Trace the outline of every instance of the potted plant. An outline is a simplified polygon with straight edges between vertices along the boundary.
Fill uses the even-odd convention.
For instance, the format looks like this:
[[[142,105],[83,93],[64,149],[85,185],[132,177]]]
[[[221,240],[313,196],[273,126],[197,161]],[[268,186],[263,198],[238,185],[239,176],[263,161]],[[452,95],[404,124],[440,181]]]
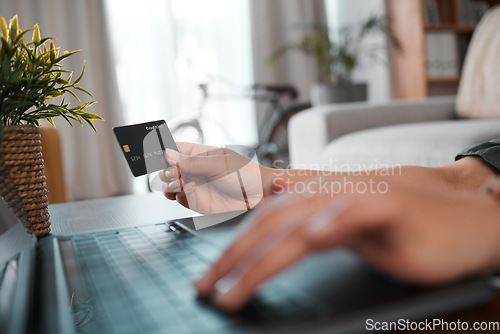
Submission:
[[[80,101],[78,94],[83,93],[92,96],[86,89],[78,85],[84,74],[85,64],[80,75],[76,79],[72,79],[73,72],[63,69],[60,62],[79,51],[60,53],[60,49],[55,47],[50,37],[42,37],[38,25],[31,29],[20,30],[17,15],[9,21],[8,27],[5,19],[0,16],[0,137],[0,194],[8,203],[19,217],[25,219],[38,237],[50,233],[50,227],[39,131],[40,121],[45,119],[54,126],[53,117],[62,117],[71,124],[73,120],[82,124],[86,122],[94,129],[93,120],[102,120],[100,116],[84,111],[95,102],[88,102],[72,107],[63,98],[69,94]],[[25,35],[32,30],[32,39],[25,44]],[[58,104],[54,99],[61,99]]]
[[[290,50],[297,50],[314,58],[320,71],[319,83],[314,84],[311,88],[311,101],[313,105],[344,102],[365,101],[367,97],[367,85],[363,83],[354,83],[352,79],[352,73],[362,62],[363,58],[374,60],[378,59],[383,49],[378,45],[367,45],[362,43],[366,37],[376,34],[384,34],[397,50],[401,50],[401,46],[384,17],[372,16],[359,25],[352,25],[346,26],[334,31],[324,24],[314,24],[306,27],[308,33],[298,42],[280,47],[270,56],[270,64],[274,63]]]

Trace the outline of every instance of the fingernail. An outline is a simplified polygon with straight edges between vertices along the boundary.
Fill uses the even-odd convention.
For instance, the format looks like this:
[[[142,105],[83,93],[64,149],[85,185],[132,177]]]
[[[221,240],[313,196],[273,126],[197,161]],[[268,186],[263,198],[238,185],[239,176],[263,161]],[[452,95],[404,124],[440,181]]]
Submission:
[[[226,310],[231,311],[235,310],[239,308],[241,303],[240,299],[241,299],[236,282],[236,280],[224,278],[218,281],[215,287],[215,292],[214,299],[216,304]]]
[[[236,281],[233,279],[226,278],[222,278],[216,283],[215,288],[216,292],[222,295],[227,294],[235,285]]]
[[[172,170],[170,169],[166,169],[165,168],[164,173],[165,178],[170,179],[168,178],[172,178],[176,176]]]
[[[179,160],[180,156],[179,152],[176,151],[169,148],[168,148],[166,149],[165,150],[165,157],[172,160]]]

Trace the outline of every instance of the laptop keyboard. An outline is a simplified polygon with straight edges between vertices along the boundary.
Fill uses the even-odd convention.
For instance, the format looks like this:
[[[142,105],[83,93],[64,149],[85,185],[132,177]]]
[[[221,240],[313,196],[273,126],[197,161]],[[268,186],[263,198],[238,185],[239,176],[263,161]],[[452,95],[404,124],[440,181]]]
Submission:
[[[8,323],[8,319],[7,317],[11,314],[12,306],[15,295],[14,295],[16,286],[18,270],[17,272],[18,261],[16,256],[16,258],[9,261],[3,264],[0,264],[0,332],[2,332],[4,324]]]
[[[6,267],[8,263],[9,262],[5,262],[5,263],[0,264],[0,287],[3,281],[4,276]]]
[[[211,252],[219,253],[217,249],[202,239],[193,237],[188,234],[181,236],[169,230],[167,225],[146,226],[120,231],[92,233],[72,237],[73,249],[82,266],[89,297],[84,299],[78,295],[79,302],[74,304],[75,309],[74,314],[78,313],[77,325],[81,332],[88,333],[96,332],[109,333],[182,333],[233,332],[237,328],[255,323],[263,323],[275,324],[283,320],[311,318],[318,316],[314,302],[303,297],[298,299],[285,291],[274,286],[255,300],[242,312],[236,315],[225,315],[201,301],[197,301],[192,282],[208,268],[207,254]],[[279,304],[279,307],[272,307],[272,303]]]

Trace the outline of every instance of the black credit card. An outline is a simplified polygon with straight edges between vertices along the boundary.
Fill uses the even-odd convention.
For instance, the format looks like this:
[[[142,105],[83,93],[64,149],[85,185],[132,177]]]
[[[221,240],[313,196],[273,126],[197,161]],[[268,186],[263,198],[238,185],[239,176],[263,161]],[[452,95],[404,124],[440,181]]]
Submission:
[[[169,166],[164,157],[164,149],[169,148],[178,151],[176,144],[164,120],[158,121],[137,124],[117,127],[113,128],[114,133],[121,147],[123,153],[133,174],[135,177],[143,175],[167,168]]]

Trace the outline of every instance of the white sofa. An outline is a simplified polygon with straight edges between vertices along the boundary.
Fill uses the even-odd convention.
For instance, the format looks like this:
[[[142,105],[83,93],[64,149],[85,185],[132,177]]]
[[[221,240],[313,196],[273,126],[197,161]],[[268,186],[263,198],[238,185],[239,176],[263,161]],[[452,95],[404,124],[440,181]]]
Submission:
[[[441,97],[410,101],[406,100],[394,101],[384,104],[353,103],[349,104],[327,105],[310,109],[295,115],[290,121],[288,130],[289,138],[290,160],[292,167],[336,170],[341,169],[370,169],[384,167],[388,164],[431,166],[438,166],[453,162],[455,155],[463,149],[472,145],[500,137],[500,49],[500,5],[491,9],[484,16],[475,31],[466,56],[457,97]]]
[[[289,123],[289,138],[290,160],[292,168],[304,168],[338,170],[350,166],[355,169],[377,168],[395,164],[408,165],[433,166],[443,165],[454,161],[455,155],[465,148],[500,136],[500,119],[459,119],[455,111],[455,96],[431,98],[423,100],[397,100],[384,104],[351,103],[321,106],[309,109],[294,116]]]

